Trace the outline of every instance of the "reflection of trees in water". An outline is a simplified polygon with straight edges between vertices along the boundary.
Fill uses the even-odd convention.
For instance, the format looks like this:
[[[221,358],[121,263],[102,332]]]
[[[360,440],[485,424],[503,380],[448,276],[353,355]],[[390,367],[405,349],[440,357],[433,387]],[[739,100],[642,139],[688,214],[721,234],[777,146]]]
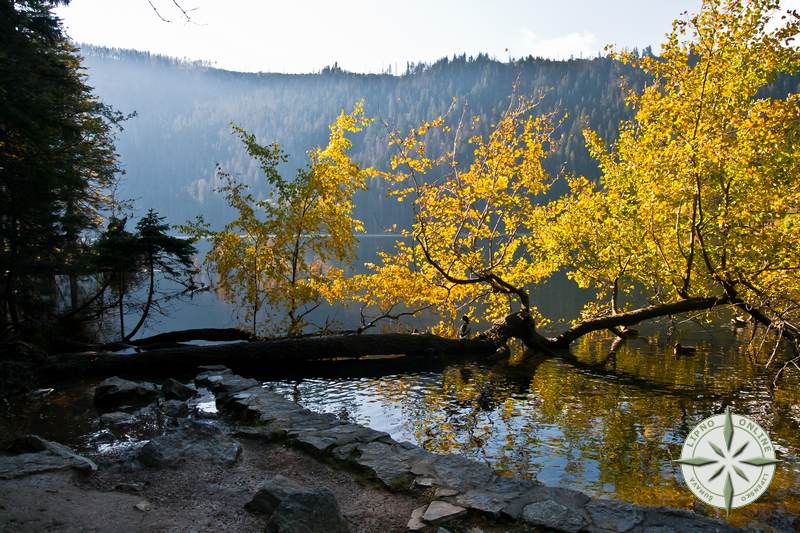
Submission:
[[[489,462],[499,472],[520,477],[542,477],[560,484],[647,505],[668,505],[689,509],[696,503],[671,461],[679,456],[684,437],[695,424],[731,403],[736,411],[751,416],[764,426],[794,465],[777,471],[771,490],[756,504],[735,512],[732,521],[742,524],[760,510],[780,507],[791,512],[800,512],[799,477],[794,471],[800,440],[798,433],[800,390],[795,382],[771,392],[758,370],[764,365],[744,356],[736,343],[718,343],[714,338],[698,346],[697,356],[676,358],[664,353],[667,342],[657,336],[651,342],[627,342],[617,350],[614,371],[627,376],[639,376],[639,381],[594,375],[558,360],[541,360],[523,380],[516,373],[471,364],[451,366],[442,373],[441,380],[422,384],[415,378],[394,377],[382,381],[377,391],[395,409],[400,409],[407,431],[414,434],[420,446],[437,453],[459,453]],[[575,347],[577,360],[592,363],[607,355],[612,339],[593,338]]]

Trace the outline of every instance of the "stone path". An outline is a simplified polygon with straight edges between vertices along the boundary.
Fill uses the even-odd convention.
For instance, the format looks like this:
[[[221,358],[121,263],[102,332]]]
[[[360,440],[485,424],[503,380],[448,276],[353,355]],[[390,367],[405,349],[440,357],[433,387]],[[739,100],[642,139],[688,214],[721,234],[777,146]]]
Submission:
[[[414,490],[418,488],[433,489],[436,500],[414,512],[409,521],[409,529],[418,529],[446,522],[465,513],[478,513],[509,521],[517,521],[558,531],[624,532],[663,533],[690,531],[701,533],[737,531],[720,521],[682,510],[665,507],[644,507],[618,501],[593,499],[575,490],[547,487],[532,481],[501,477],[487,466],[460,456],[433,454],[409,443],[395,441],[386,433],[343,421],[331,414],[314,413],[275,393],[262,389],[258,381],[237,376],[224,367],[208,367],[196,379],[197,384],[208,388],[215,394],[219,408],[237,417],[249,426],[240,429],[241,433],[285,442],[309,453],[335,461],[344,467],[357,470],[375,478],[392,491]]]

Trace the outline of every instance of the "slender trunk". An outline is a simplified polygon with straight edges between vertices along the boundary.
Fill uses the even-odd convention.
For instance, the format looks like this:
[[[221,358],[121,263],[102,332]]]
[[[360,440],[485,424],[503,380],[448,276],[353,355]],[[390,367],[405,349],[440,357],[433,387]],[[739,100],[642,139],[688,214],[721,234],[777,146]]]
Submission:
[[[12,215],[9,222],[10,232],[8,243],[8,260],[7,271],[5,275],[5,287],[4,296],[7,315],[12,325],[17,325],[19,322],[19,315],[16,298],[16,283],[18,244],[18,226],[16,218]]]
[[[77,310],[79,307],[79,294],[78,277],[75,272],[70,272],[69,275],[70,299],[70,310],[73,311]]]
[[[618,294],[619,286],[618,279],[620,278],[615,278],[612,285],[611,302],[611,311],[612,315],[616,315],[618,312]]]
[[[143,325],[148,315],[152,304],[154,293],[154,258],[151,251],[148,255],[149,277],[149,282],[148,293],[146,303],[141,316],[138,322],[132,330],[123,338],[126,342],[133,338]]]
[[[290,321],[288,333],[289,336],[294,336],[297,334],[296,329],[297,324],[296,311],[296,305],[295,291],[297,279],[298,256],[300,244],[300,236],[299,231],[294,244],[294,247],[292,257],[292,271],[290,283],[290,302],[289,315]]]
[[[119,309],[120,337],[120,338],[124,343],[125,337],[124,314],[124,271],[120,270],[120,282],[118,287],[119,293],[119,299],[118,303]]]
[[[254,297],[253,306],[252,329],[253,336],[257,335],[257,315],[259,308],[259,298],[258,275],[259,277],[258,268],[258,251],[259,249],[257,239],[254,245],[254,249],[253,270],[252,268],[253,276]]]

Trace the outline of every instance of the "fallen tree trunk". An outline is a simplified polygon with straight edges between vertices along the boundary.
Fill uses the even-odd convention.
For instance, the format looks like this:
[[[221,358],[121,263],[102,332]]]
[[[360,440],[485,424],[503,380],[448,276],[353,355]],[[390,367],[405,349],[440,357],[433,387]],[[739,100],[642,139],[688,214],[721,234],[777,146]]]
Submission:
[[[129,341],[130,344],[136,346],[146,346],[154,344],[171,343],[178,343],[196,340],[211,341],[248,341],[253,340],[253,335],[250,333],[237,328],[199,328],[195,329],[178,330]]]
[[[630,311],[596,319],[583,321],[577,324],[556,337],[547,341],[548,345],[557,349],[567,349],[572,342],[591,332],[623,326],[632,326],[650,319],[696,311],[706,310],[730,303],[728,297],[700,297],[696,298],[690,298],[671,303],[654,305]]]
[[[383,334],[379,335],[344,335],[298,338],[289,338],[211,346],[181,346],[130,354],[99,351],[50,355],[39,369],[44,378],[73,377],[84,375],[106,375],[125,372],[136,372],[165,374],[195,369],[199,365],[222,364],[235,368],[247,368],[265,373],[284,371],[313,363],[360,359],[370,356],[400,356],[410,359],[428,359],[492,355],[499,346],[492,341],[478,339],[451,339],[430,335],[400,334]]]

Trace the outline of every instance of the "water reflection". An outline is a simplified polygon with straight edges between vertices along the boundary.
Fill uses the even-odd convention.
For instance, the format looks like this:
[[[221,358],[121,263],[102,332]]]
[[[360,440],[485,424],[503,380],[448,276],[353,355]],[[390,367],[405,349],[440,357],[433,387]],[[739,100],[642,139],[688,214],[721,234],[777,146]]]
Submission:
[[[537,479],[548,485],[576,488],[601,497],[615,497],[646,505],[667,505],[683,508],[702,508],[683,484],[679,469],[674,464],[688,430],[701,420],[731,404],[734,411],[752,417],[771,433],[783,462],[769,491],[756,504],[733,512],[729,520],[740,525],[774,515],[775,509],[793,515],[800,513],[800,417],[798,380],[793,376],[774,391],[762,371],[763,363],[743,354],[743,344],[725,328],[684,328],[683,339],[699,347],[696,356],[675,358],[667,347],[669,339],[655,331],[650,338],[627,343],[608,361],[611,339],[603,335],[586,339],[574,349],[580,367],[555,358],[528,362],[520,367],[457,364],[438,372],[393,375],[380,378],[313,379],[296,382],[269,382],[270,386],[312,409],[327,412],[388,432],[395,438],[414,442],[433,452],[462,454],[487,463],[503,474]],[[605,360],[599,369],[589,365]]]

